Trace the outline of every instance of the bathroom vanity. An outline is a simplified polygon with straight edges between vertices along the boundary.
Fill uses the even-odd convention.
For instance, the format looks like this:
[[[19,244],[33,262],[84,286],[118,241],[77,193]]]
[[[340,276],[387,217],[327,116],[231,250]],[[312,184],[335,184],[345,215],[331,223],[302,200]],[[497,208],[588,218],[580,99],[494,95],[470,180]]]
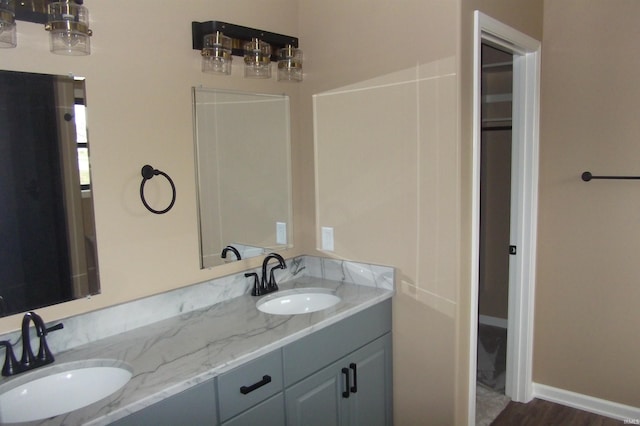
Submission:
[[[225,373],[114,422],[120,426],[132,426],[145,424],[162,425],[191,424],[235,426],[257,424],[268,426],[329,424],[350,425],[391,425],[391,307],[389,299],[351,316]]]
[[[250,282],[242,274],[177,290],[175,294],[165,294],[113,308],[115,312],[90,313],[94,318],[65,319],[65,330],[80,328],[89,321],[113,321],[112,314],[131,322],[125,330],[117,330],[117,326],[106,322],[105,327],[115,328],[112,335],[62,351],[55,346],[56,335],[51,336],[50,342],[56,358],[54,366],[84,360],[109,359],[123,361],[132,370],[132,378],[123,388],[106,398],[75,411],[29,424],[141,425],[210,424],[235,426],[258,423],[262,425],[390,425],[392,420],[391,321],[391,298],[393,294],[393,268],[383,267],[304,256],[287,261],[288,267],[278,279],[282,292],[296,288],[323,288],[331,290],[341,299],[335,306],[315,312],[296,315],[271,315],[256,309],[257,298],[249,295]],[[162,313],[167,303],[177,304],[182,313],[144,325],[127,315],[148,317],[140,311]],[[204,307],[196,306],[212,294],[216,300]],[[13,380],[2,378],[0,387]]]

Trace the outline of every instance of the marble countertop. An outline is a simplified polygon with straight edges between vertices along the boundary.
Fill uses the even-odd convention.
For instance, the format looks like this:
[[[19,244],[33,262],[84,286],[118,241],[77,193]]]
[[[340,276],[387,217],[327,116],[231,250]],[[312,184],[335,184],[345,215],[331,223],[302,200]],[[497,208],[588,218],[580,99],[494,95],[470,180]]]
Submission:
[[[308,314],[287,316],[265,314],[254,307],[258,297],[244,295],[184,314],[100,340],[57,354],[55,364],[48,368],[65,369],[64,364],[83,360],[103,359],[123,361],[133,371],[133,377],[122,389],[109,397],[81,409],[46,420],[26,423],[30,425],[102,425],[107,424],[207,380],[322,328],[339,321],[391,297],[394,291],[307,276],[303,276],[280,284],[280,290],[309,287],[332,288],[341,299],[338,304],[328,309]]]

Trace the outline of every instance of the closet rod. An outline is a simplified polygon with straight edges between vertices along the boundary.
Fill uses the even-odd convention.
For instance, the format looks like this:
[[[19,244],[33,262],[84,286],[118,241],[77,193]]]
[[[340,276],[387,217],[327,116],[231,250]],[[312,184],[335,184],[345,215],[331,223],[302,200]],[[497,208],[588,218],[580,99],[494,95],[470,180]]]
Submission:
[[[582,174],[582,180],[586,182],[587,182],[593,179],[607,179],[628,180],[640,180],[640,176],[593,176],[590,172],[586,171]]]

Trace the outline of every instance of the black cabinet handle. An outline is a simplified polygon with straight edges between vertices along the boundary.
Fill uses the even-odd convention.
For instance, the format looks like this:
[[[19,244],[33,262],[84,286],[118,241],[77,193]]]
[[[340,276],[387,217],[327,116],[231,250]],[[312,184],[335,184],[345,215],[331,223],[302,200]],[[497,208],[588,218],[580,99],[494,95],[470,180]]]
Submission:
[[[342,394],[343,398],[349,398],[350,386],[349,371],[350,370],[346,368],[342,368],[342,370],[341,370],[345,377],[346,383],[345,390]]]
[[[350,367],[351,370],[353,370],[353,385],[350,389],[351,392],[353,393],[357,393],[357,365],[354,363],[350,363],[349,367]]]
[[[264,375],[261,381],[260,381],[249,386],[244,386],[240,387],[240,392],[244,395],[245,395],[271,382],[272,378],[268,375]]]

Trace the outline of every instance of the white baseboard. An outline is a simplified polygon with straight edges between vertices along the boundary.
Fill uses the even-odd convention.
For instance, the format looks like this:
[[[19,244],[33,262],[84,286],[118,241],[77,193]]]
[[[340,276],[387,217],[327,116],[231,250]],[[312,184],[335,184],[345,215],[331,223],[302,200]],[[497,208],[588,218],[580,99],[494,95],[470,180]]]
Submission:
[[[486,315],[479,314],[478,321],[480,324],[492,326],[507,329],[508,327],[508,323],[507,319],[500,318]]]
[[[601,399],[537,383],[533,383],[533,394],[534,398],[538,398],[596,414],[624,421],[628,424],[640,424],[640,408],[621,404],[614,402]]]

